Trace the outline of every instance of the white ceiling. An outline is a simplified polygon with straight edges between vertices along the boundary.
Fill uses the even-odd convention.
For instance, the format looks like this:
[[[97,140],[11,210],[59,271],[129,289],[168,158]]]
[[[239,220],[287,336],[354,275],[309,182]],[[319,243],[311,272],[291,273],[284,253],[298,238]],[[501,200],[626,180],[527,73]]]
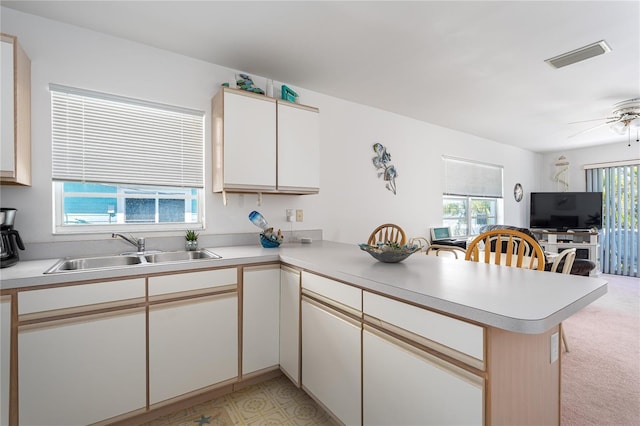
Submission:
[[[2,1],[3,6],[121,37],[329,95],[542,153],[612,143],[627,143],[628,135],[620,136],[605,127],[572,138],[568,137],[600,122],[573,124],[569,122],[608,117],[614,103],[640,96],[640,1],[525,1],[320,2],[116,1]],[[543,60],[604,39],[613,52],[555,70]],[[638,150],[634,133],[631,149]]]

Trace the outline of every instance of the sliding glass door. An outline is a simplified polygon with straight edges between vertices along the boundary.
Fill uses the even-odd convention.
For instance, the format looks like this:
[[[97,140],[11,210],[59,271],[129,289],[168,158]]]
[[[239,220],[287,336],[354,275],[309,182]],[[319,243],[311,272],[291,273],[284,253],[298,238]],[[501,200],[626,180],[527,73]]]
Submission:
[[[640,162],[636,161],[585,166],[587,191],[598,192],[603,191],[603,226],[601,240],[601,264],[603,273],[638,277],[638,263],[640,242],[639,223],[640,200],[639,193],[640,182],[638,172]]]

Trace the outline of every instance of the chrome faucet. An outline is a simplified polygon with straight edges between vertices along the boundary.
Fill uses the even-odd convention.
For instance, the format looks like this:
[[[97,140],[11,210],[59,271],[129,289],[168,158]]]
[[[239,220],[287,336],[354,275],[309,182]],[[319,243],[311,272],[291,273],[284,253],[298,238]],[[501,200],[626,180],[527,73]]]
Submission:
[[[116,238],[119,237],[123,239],[134,246],[136,246],[138,252],[144,252],[145,250],[145,238],[143,237],[136,238],[130,235],[128,238],[127,236],[117,233],[112,233],[112,238]]]

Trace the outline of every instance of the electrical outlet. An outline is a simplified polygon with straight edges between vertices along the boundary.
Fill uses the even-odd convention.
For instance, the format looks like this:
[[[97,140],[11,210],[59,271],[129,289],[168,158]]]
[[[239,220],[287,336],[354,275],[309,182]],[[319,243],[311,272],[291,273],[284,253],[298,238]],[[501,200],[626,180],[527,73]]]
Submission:
[[[558,360],[559,354],[559,333],[557,332],[553,334],[552,333],[551,338],[550,362],[552,364]]]
[[[294,211],[294,209],[286,209],[286,218],[287,222],[294,222],[295,218]]]
[[[296,221],[299,222],[303,222],[303,210],[301,209],[297,209],[296,212]]]

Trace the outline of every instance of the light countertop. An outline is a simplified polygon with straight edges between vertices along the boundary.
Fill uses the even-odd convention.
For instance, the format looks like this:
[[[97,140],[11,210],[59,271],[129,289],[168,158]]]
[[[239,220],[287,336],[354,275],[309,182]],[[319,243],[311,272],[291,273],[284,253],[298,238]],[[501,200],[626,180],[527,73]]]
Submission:
[[[606,293],[607,285],[604,279],[489,265],[450,258],[414,254],[401,263],[389,264],[379,262],[355,245],[325,241],[315,241],[311,244],[286,244],[276,249],[265,249],[257,245],[247,246],[213,247],[209,249],[221,255],[223,259],[155,264],[135,265],[105,270],[42,274],[59,259],[23,261],[9,268],[0,269],[1,289],[6,290],[36,286],[172,272],[183,272],[204,268],[243,265],[264,262],[281,262],[352,284],[359,287],[475,322],[515,332],[531,334],[542,333],[571,316]]]

